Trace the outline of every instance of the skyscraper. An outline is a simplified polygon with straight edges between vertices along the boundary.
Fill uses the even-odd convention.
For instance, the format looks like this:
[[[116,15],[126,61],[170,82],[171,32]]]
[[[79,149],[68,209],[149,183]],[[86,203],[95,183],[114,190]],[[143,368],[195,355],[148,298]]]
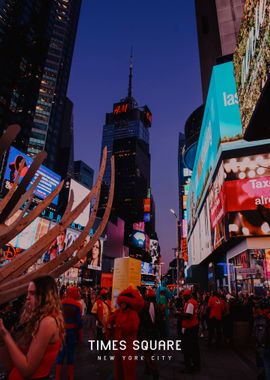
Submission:
[[[113,104],[113,112],[106,114],[106,122],[103,128],[102,145],[102,150],[106,145],[108,148],[108,163],[104,177],[104,182],[107,187],[110,183],[110,172],[109,161],[112,154],[115,156],[116,172],[114,207],[116,214],[126,221],[126,238],[134,222],[143,221],[144,211],[144,200],[147,196],[148,190],[150,187],[150,164],[149,141],[149,127],[151,127],[152,116],[148,106],[139,107],[132,95],[132,84],[133,70],[131,61],[129,75],[128,96],[117,103]]]
[[[237,37],[240,26],[245,0],[232,0],[228,1],[220,0],[195,0],[198,40],[200,59],[201,75],[203,95],[204,102],[206,99],[207,93],[212,70],[212,67],[218,62],[218,58],[232,54],[235,50]]]
[[[2,132],[11,122],[17,122],[22,125],[22,132],[17,139],[17,146],[24,151],[33,155],[44,149],[48,151],[47,165],[54,170],[59,162],[58,149],[60,145],[63,132],[62,128],[66,121],[65,111],[67,108],[66,95],[77,27],[81,4],[81,0],[8,0],[0,2],[0,51],[5,53],[0,55],[0,128]]]
[[[39,92],[38,100],[36,106],[34,119],[35,127],[32,129],[28,147],[28,153],[34,154],[44,149],[48,152],[47,162],[47,166],[54,170],[57,170],[62,157],[58,153],[58,149],[61,139],[61,135],[66,132],[63,129],[65,122],[66,96],[70,72],[76,34],[81,4],[81,0],[59,0],[54,2],[54,7],[52,7],[49,17],[52,21],[52,28],[50,41]]]
[[[83,161],[79,160],[78,161],[74,161],[74,176],[75,180],[76,180],[90,189],[93,187],[94,170]]]
[[[0,131],[3,132],[7,125],[12,123],[17,122],[22,126],[22,130],[16,141],[18,147],[25,151],[29,140],[29,134],[34,125],[33,120],[45,61],[47,54],[51,34],[52,22],[50,15],[53,9],[53,1],[6,0],[0,2],[0,48],[1,52],[0,57]]]

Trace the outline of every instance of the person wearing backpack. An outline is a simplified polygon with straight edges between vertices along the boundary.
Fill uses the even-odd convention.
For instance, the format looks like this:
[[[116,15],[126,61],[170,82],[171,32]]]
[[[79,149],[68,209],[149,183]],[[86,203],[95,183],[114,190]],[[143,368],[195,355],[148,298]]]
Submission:
[[[263,366],[264,372],[265,380],[270,380],[270,305],[264,300],[259,303],[255,309],[254,316],[254,333],[256,349],[258,367]]]
[[[108,300],[109,291],[104,288],[100,290],[99,296],[96,300],[92,308],[91,313],[96,317],[97,339],[98,340],[105,340],[105,335],[104,335],[106,328],[107,322],[110,316],[111,312],[111,304],[109,298]]]

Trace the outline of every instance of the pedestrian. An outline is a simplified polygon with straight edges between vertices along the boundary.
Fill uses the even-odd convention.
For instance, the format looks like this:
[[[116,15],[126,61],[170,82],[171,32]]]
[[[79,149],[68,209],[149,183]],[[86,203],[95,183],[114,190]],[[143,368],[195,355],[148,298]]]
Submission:
[[[68,288],[67,287],[66,296],[62,301],[62,305],[64,317],[64,322],[66,335],[64,344],[57,358],[57,364],[56,369],[55,380],[60,380],[61,376],[62,369],[65,357],[67,357],[68,380],[74,380],[74,357],[76,344],[79,339],[81,343],[83,338],[82,331],[82,306],[80,302],[80,292],[77,286],[72,286]]]
[[[122,340],[126,342],[126,348],[123,350],[115,350],[114,369],[114,380],[136,380],[136,362],[135,357],[137,354],[133,347],[133,343],[137,338],[140,321],[138,313],[144,306],[144,301],[139,291],[130,285],[129,287],[120,293],[117,299],[117,303],[120,307],[109,317],[108,327],[109,331],[108,335],[111,334],[115,340],[119,342]],[[126,360],[124,359],[130,356],[131,360]]]
[[[222,318],[224,310],[224,303],[220,298],[217,292],[215,291],[214,291],[212,296],[210,297],[208,302],[209,312],[209,325],[208,346],[210,347],[212,343],[213,338],[215,338],[215,343],[217,347],[219,347],[221,343],[222,333]]]
[[[154,289],[147,289],[145,296],[145,301],[143,309],[139,313],[140,320],[139,335],[140,340],[158,340],[160,337],[160,327],[162,322],[163,316],[156,302],[156,295]],[[153,354],[153,350],[149,349],[143,352],[145,360],[145,373],[152,376],[153,380],[159,380],[159,374],[157,362],[150,359]]]
[[[99,296],[96,300],[92,308],[91,313],[95,316],[96,320],[96,327],[97,335],[96,333],[97,340],[104,340],[105,338],[105,333],[107,324],[111,311],[111,304],[109,299],[108,298],[109,293],[108,289],[102,288],[99,293]]]
[[[266,299],[262,299],[256,306],[254,310],[254,329],[255,343],[257,359],[257,363],[258,367],[263,369],[264,375],[263,374],[260,376],[266,380],[270,380],[270,305]]]
[[[0,321],[0,340],[2,344],[0,356],[4,365],[10,365],[9,369],[10,371],[8,378],[10,380],[39,379],[48,380],[50,371],[60,349],[64,336],[64,324],[59,297],[55,280],[49,276],[45,276],[32,280],[29,284],[25,305],[18,324],[11,333],[5,328],[2,318]]]
[[[183,347],[185,369],[181,372],[186,373],[191,373],[196,371],[200,371],[200,355],[198,339],[199,328],[198,311],[198,302],[194,299],[190,290],[186,288],[183,292],[183,297],[185,301],[184,311],[181,315],[182,321]]]

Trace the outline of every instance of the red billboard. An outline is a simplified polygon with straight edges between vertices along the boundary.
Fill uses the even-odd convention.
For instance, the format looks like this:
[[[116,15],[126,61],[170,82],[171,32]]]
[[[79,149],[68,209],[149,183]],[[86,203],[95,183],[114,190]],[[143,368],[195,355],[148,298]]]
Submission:
[[[269,190],[270,186],[270,176],[264,176],[266,177],[242,179],[231,181],[226,181],[225,184],[227,199],[227,212],[235,211],[252,210],[256,210],[258,205],[262,205],[267,208],[270,208],[270,194]]]

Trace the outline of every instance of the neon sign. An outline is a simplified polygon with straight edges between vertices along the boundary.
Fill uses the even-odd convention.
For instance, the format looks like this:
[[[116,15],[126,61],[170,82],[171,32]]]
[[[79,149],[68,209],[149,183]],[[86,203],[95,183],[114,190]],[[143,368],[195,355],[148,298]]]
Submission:
[[[127,103],[119,103],[114,106],[113,113],[115,115],[123,114],[127,112],[128,110],[128,108],[129,104]]]

